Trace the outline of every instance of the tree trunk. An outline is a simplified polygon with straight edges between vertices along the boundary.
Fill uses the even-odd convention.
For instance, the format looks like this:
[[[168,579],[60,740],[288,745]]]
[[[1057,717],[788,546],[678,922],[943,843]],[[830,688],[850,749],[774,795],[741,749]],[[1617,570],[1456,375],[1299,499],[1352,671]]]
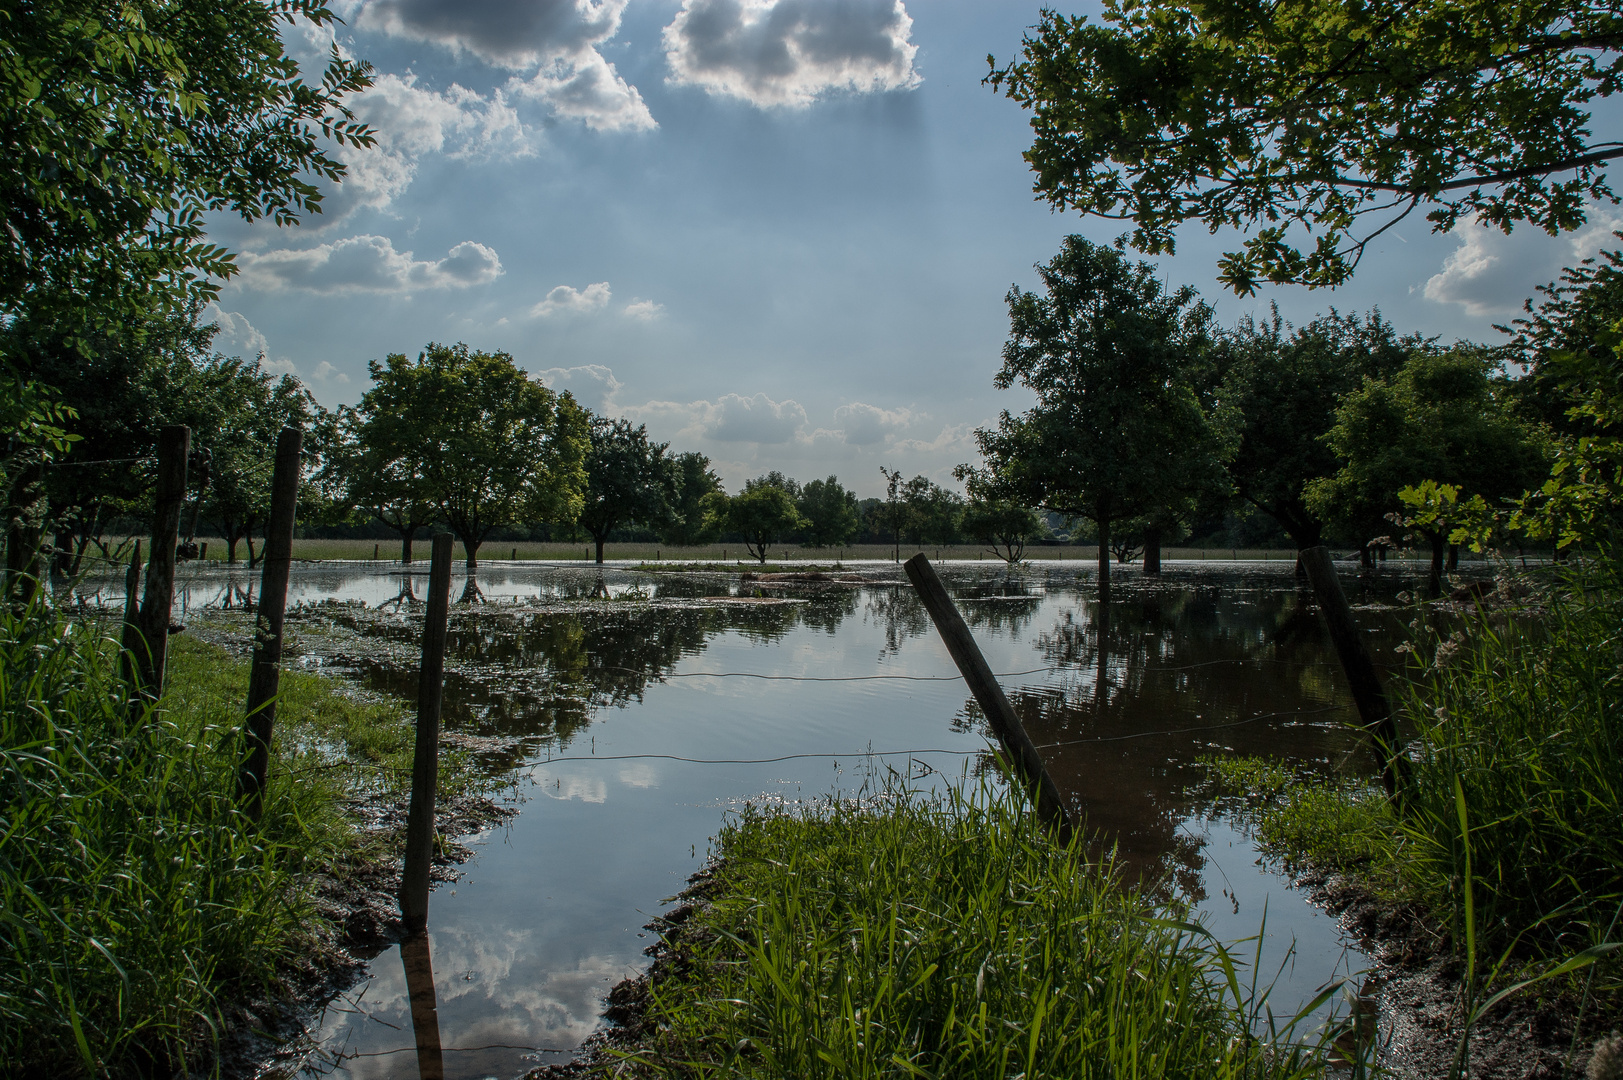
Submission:
[[[1446,571],[1451,572],[1456,571],[1458,568],[1460,545],[1456,544],[1448,544]]]
[[[1098,522],[1098,551],[1097,555],[1098,571],[1098,594],[1101,603],[1108,604],[1110,597],[1110,523],[1108,518],[1101,517]]]
[[[254,539],[250,530],[244,538],[248,551],[248,566],[250,570],[254,569],[259,559],[255,551]]]
[[[466,569],[469,574],[475,573],[477,569],[477,551],[481,542],[463,536],[462,541],[466,554]]]
[[[596,553],[595,560],[596,564],[601,566],[604,562],[604,550],[606,537],[606,533],[601,533],[593,532]]]
[[[413,560],[413,544],[416,527],[401,530],[402,546],[401,564],[409,567]]]
[[[228,565],[236,563],[236,549],[239,537],[230,534],[229,530],[225,530],[228,534],[225,539],[228,545],[228,556],[227,561]]]
[[[1362,569],[1373,569],[1375,564],[1374,554],[1374,550],[1371,543],[1367,542],[1360,548],[1360,565]]]
[[[1158,575],[1161,571],[1161,551],[1162,529],[1158,526],[1149,526],[1144,530],[1143,541],[1143,573],[1147,575]]]

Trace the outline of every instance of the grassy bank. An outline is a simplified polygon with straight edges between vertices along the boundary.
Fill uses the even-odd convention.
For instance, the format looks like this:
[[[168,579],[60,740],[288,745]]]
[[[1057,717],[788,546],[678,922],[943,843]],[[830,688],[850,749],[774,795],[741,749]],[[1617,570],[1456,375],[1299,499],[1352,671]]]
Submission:
[[[1254,760],[1216,762],[1228,788],[1245,794],[1263,843],[1298,863],[1347,874],[1391,909],[1410,909],[1444,935],[1446,948],[1463,962],[1466,997],[1481,1002],[1490,986],[1545,973],[1618,939],[1623,908],[1623,599],[1613,566],[1591,567],[1550,587],[1535,609],[1514,615],[1480,613],[1464,629],[1416,642],[1410,678],[1396,689],[1412,736],[1413,784],[1396,806],[1371,785],[1298,776],[1271,762]],[[1530,992],[1617,995],[1618,965],[1611,960]]]
[[[814,810],[750,809],[719,834],[706,902],[666,933],[667,950],[649,978],[644,1043],[623,1053],[640,1073],[671,1076],[834,1077],[1291,1077],[1315,1074],[1315,1054],[1256,1038],[1262,1001],[1230,956],[1201,932],[1117,882],[1107,867],[1089,863],[1081,845],[1059,849],[1010,798],[982,792],[973,799],[902,795],[863,803],[829,802]]]
[[[188,1064],[205,1071],[233,1003],[281,996],[287,971],[306,966],[333,935],[312,906],[316,876],[335,874],[367,853],[346,806],[352,799],[396,790],[410,754],[410,725],[399,706],[354,700],[323,679],[285,673],[264,820],[253,825],[234,806],[235,734],[246,693],[246,666],[214,647],[182,637],[172,639],[167,690],[158,706],[132,704],[115,675],[114,625],[65,622],[39,610],[22,618],[0,613],[0,1030],[0,1066],[7,1075],[168,1075]],[[453,757],[446,761],[446,785],[467,784],[467,765]]]

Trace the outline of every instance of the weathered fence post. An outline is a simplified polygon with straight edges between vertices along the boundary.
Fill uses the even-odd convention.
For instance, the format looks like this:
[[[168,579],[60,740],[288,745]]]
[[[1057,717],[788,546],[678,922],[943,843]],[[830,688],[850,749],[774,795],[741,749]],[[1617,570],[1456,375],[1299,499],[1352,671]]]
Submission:
[[[1321,545],[1299,551],[1299,563],[1307,573],[1359,712],[1363,728],[1374,740],[1382,768],[1385,787],[1389,797],[1396,797],[1407,778],[1407,764],[1388,700],[1368,649],[1356,626],[1327,548]]]
[[[1069,843],[1073,827],[1068,811],[1037,750],[990,669],[963,620],[926,557],[921,553],[909,559],[903,566],[956,665],[993,728],[1003,748],[1026,787],[1041,819],[1057,829],[1062,843]]]
[[[162,689],[172,609],[174,578],[180,521],[184,508],[191,429],[184,426],[167,426],[160,430],[151,552],[146,570],[144,591],[134,621],[125,626],[122,643],[125,651],[128,675],[137,693],[149,699],[155,699]]]
[[[437,1019],[437,1005],[429,940],[426,933],[418,932],[402,940],[400,948],[409,996],[409,1004],[417,1053],[420,1080],[444,1080],[443,1054]]]
[[[403,923],[408,933],[420,933],[426,929],[434,836],[439,738],[445,651],[446,647],[453,536],[443,532],[433,536],[429,594],[427,600],[418,693],[418,712],[404,864],[399,899]]]
[[[254,652],[250,671],[245,732],[246,754],[238,776],[238,792],[251,819],[258,820],[262,812],[279,681],[284,632],[285,607],[299,479],[302,431],[295,427],[283,427],[278,436],[274,457],[271,502],[263,560],[260,599],[255,615]]]

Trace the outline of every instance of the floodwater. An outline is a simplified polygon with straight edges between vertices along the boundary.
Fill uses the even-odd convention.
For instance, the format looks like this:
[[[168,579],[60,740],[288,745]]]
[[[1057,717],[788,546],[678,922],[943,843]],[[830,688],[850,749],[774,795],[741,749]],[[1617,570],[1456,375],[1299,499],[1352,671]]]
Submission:
[[[793,802],[858,792],[895,774],[927,788],[985,770],[987,730],[913,591],[893,564],[850,564],[856,582],[816,587],[564,565],[484,564],[474,585],[456,574],[446,678],[445,729],[511,782],[518,816],[477,839],[463,878],[432,893],[428,947],[390,948],[372,961],[367,978],[317,1016],[304,1076],[413,1077],[437,1056],[447,1078],[513,1078],[540,1063],[563,1060],[597,1027],[608,988],[647,966],[645,924],[705,861],[710,837],[744,803]],[[999,564],[950,565],[941,574],[1054,776],[1090,829],[1117,846],[1125,871],[1182,893],[1221,941],[1263,936],[1260,968],[1276,1015],[1289,1015],[1327,983],[1359,971],[1365,961],[1222,813],[1200,756],[1263,753],[1322,770],[1367,773],[1369,753],[1347,723],[1354,715],[1319,617],[1283,563],[1169,563],[1158,581],[1122,572],[1107,617],[1096,600],[1091,567],[1064,563],[1007,574]],[[289,597],[292,662],[354,678],[370,688],[413,697],[425,579],[374,565],[295,566]],[[180,618],[232,619],[258,576],[208,567],[183,574],[176,593]],[[1391,569],[1371,585],[1344,577],[1379,661],[1391,662],[1402,632],[1399,610],[1378,602],[1413,584]]]

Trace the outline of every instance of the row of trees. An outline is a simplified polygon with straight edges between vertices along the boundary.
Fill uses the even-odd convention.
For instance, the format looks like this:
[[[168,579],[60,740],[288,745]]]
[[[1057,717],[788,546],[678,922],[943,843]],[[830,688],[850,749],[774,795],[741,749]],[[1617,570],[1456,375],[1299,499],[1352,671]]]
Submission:
[[[1401,538],[1431,550],[1433,588],[1462,540],[1484,541],[1497,523],[1520,523],[1534,536],[1567,543],[1617,528],[1617,505],[1590,514],[1585,531],[1551,523],[1537,508],[1557,498],[1564,484],[1557,477],[1581,450],[1595,458],[1603,416],[1589,398],[1601,370],[1616,371],[1615,330],[1623,310],[1617,254],[1570,272],[1518,326],[1513,343],[1497,348],[1400,335],[1376,314],[1364,319],[1332,313],[1303,327],[1247,321],[1229,330],[1216,326],[1210,309],[1189,288],[1167,291],[1149,264],[1131,264],[1120,251],[1072,236],[1041,272],[1043,294],[1013,289],[1008,296],[1012,329],[995,382],[1002,389],[1019,382],[1037,396],[1034,408],[976,432],[984,463],[959,467],[972,497],[1039,506],[1090,521],[1100,542],[1100,588],[1109,590],[1108,551],[1119,529],[1141,530],[1147,551],[1225,501],[1270,519],[1301,549],[1334,539],[1362,548],[1365,559]],[[1589,471],[1592,481],[1605,471],[1598,458]]]
[[[1124,559],[1141,544],[1153,566],[1160,544],[1233,511],[1265,517],[1300,548],[1337,538],[1371,552],[1400,532],[1429,546],[1439,573],[1469,507],[1503,502],[1540,485],[1563,441],[1593,433],[1594,423],[1568,417],[1569,400],[1552,371],[1620,292],[1615,266],[1577,269],[1521,327],[1516,343],[1502,350],[1401,336],[1383,319],[1329,315],[1297,329],[1274,319],[1222,329],[1191,289],[1166,290],[1150,268],[1074,236],[1041,271],[1045,293],[1010,292],[1011,331],[997,385],[1025,384],[1038,396],[1035,408],[978,432],[983,463],[959,467],[968,499],[926,478],[884,469],[885,497],[861,500],[834,476],[805,483],[772,471],[729,496],[702,453],[675,453],[626,420],[597,416],[525,375],[509,355],[431,343],[416,359],[395,353],[371,365],[372,385],[357,405],[327,412],[291,377],[211,352],[212,327],[196,325],[196,310],[93,331],[87,347],[20,318],[4,328],[1,345],[30,379],[53,387],[76,414],[64,427],[77,440],[37,485],[53,516],[57,569],[75,574],[89,555],[115,556],[107,537],[143,510],[148,448],[163,424],[189,423],[201,455],[185,529],[223,536],[231,560],[242,543],[251,562],[268,512],[269,448],[283,423],[306,427],[309,468],[300,521],[312,526],[370,522],[394,531],[409,562],[415,536],[441,522],[462,540],[471,566],[493,532],[546,523],[552,536],[590,536],[600,562],[609,538],[637,532],[676,546],[731,539],[763,562],[774,544],[981,544],[1013,562],[1047,526],[1036,508],[1084,523],[1101,548],[1101,582],[1109,582],[1108,552]],[[1506,355],[1527,367],[1524,378],[1505,374]]]

